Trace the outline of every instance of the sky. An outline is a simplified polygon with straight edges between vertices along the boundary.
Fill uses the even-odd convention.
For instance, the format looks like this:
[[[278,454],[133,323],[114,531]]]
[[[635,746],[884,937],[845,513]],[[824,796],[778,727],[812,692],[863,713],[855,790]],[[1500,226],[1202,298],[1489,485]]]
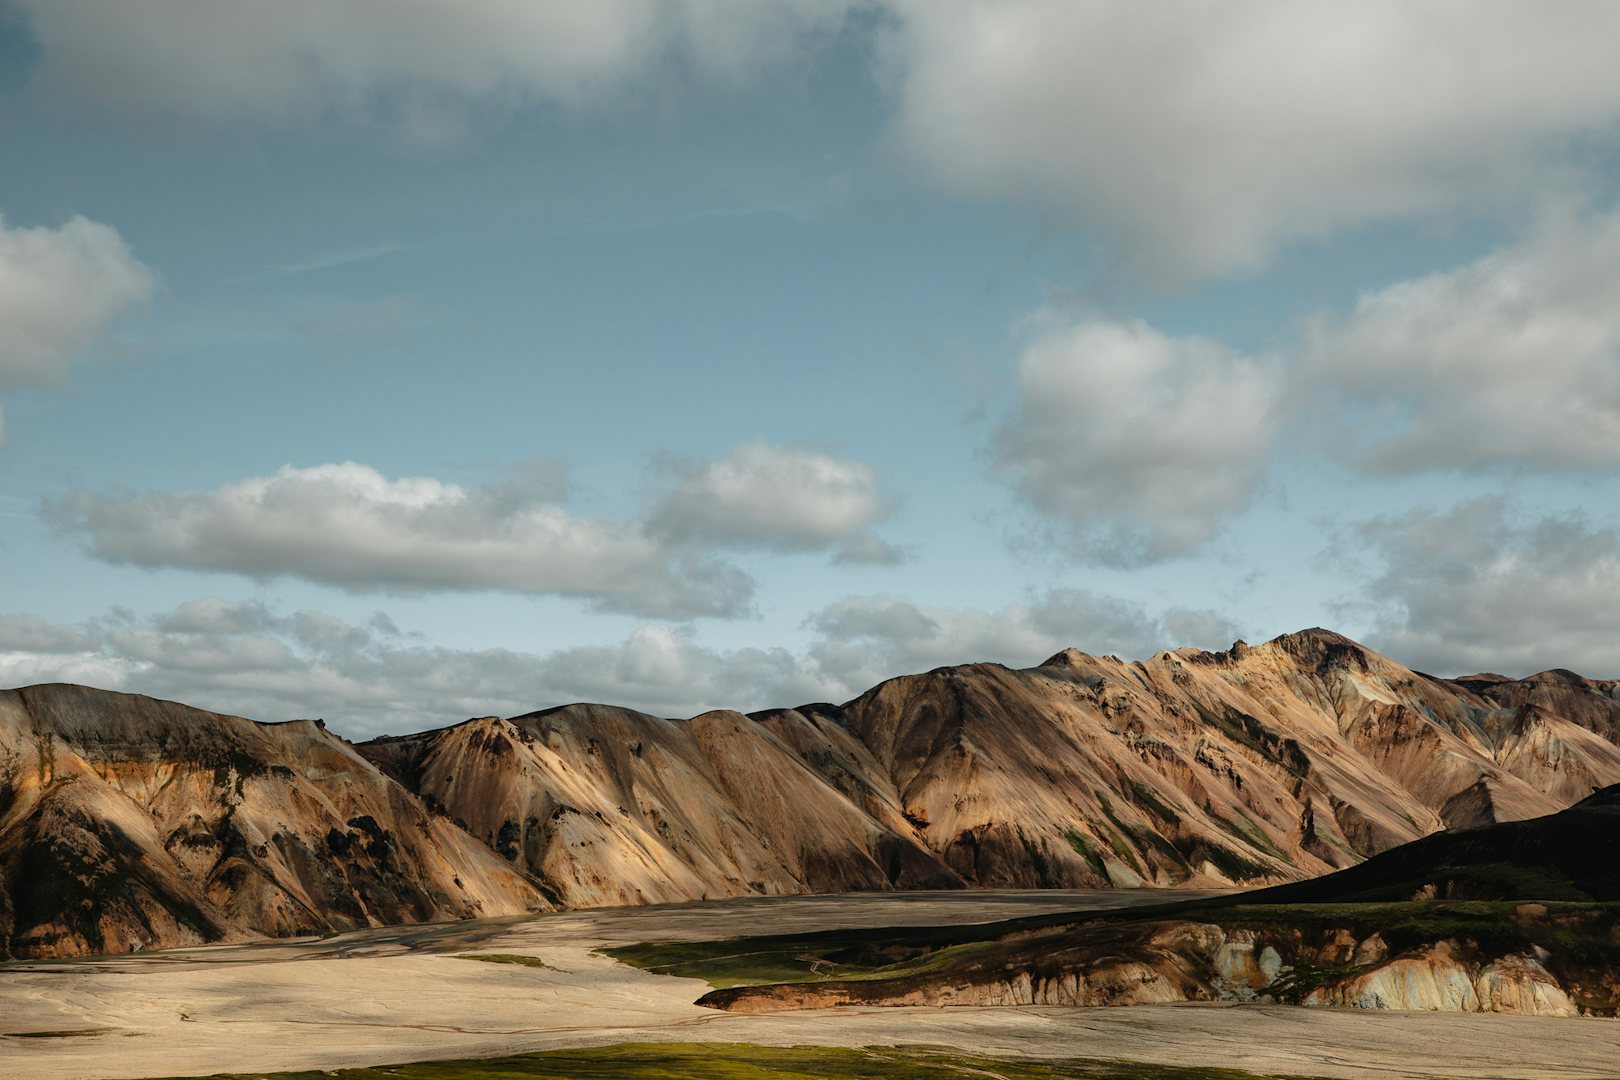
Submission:
[[[77,681],[270,720],[317,717],[354,738],[593,699],[674,715],[845,700],[894,675],[976,660],[1030,667],[1065,647],[1132,658],[1327,625],[1434,675],[1567,669],[1620,677],[1620,4],[1462,0],[1141,5],[1072,0],[611,0],[582,5],[480,0],[296,0],[253,6],[198,0],[0,0],[0,685]]]

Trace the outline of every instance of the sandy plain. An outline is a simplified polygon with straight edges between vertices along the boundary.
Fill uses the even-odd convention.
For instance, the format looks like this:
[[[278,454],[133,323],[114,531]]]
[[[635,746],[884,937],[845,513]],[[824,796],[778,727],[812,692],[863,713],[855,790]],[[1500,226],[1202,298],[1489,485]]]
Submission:
[[[1161,901],[1162,891],[994,891],[761,898],[643,908],[585,910],[518,918],[365,931],[320,939],[80,960],[0,965],[0,1075],[15,1080],[80,1080],[344,1067],[637,1041],[710,1041],[857,1046],[930,1043],[990,1055],[1118,1059],[1326,1077],[1605,1078],[1620,1076],[1620,1021],[1213,1005],[1143,1006],[1117,1009],[1011,1008],[835,1009],[759,1015],[728,1015],[691,1004],[708,985],[628,968],[593,952],[597,947],[651,940],[690,940],[844,927],[978,922],[1043,912]],[[457,957],[473,951],[538,956],[548,967],[482,963]]]

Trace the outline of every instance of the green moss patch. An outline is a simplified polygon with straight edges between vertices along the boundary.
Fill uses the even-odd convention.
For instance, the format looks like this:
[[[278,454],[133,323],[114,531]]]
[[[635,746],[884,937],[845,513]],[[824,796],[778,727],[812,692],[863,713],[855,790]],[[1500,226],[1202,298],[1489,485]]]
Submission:
[[[615,960],[656,973],[703,980],[716,989],[752,985],[881,979],[931,970],[966,954],[994,944],[987,936],[960,932],[971,928],[927,928],[834,931],[802,936],[748,938],[685,942],[656,942],[599,950]]]
[[[474,954],[457,954],[454,958],[479,961],[489,963],[514,965],[556,971],[562,970],[544,962],[541,958],[529,955],[492,953],[478,953]]]

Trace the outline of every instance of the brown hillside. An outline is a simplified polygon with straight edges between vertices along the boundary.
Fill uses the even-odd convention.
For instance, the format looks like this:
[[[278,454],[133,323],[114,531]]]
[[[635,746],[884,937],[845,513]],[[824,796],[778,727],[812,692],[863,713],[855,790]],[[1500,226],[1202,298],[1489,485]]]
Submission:
[[[67,955],[334,931],[372,925],[519,913],[542,905],[538,891],[518,873],[316,723],[262,724],[147,698],[67,685],[47,685],[0,693],[0,949],[21,956]]]
[[[1447,682],[1413,672],[1339,635],[1315,629],[1219,653],[1181,650],[1135,664],[1068,650],[1027,671],[979,663],[890,680],[846,704],[671,720],[584,704],[506,720],[492,718],[358,747],[515,863],[542,878],[564,904],[652,902],[765,892],[932,887],[962,883],[989,886],[1202,885],[1285,881],[1326,872],[1445,827],[1549,814],[1620,778],[1620,704],[1612,684],[1549,676],[1488,684]]]
[[[847,703],[670,720],[603,705],[579,705],[352,745],[310,722],[267,725],[140,697],[64,685],[0,692],[0,946],[20,955],[57,955],[575,906],[664,902],[755,893],[919,888],[1265,884],[1318,875],[1438,830],[1553,813],[1620,777],[1620,685],[1556,671],[1517,681],[1489,675],[1448,682],[1416,673],[1337,634],[1315,629],[1217,653],[1180,650],[1135,663],[1068,650],[1027,671],[980,663],[892,679]]]

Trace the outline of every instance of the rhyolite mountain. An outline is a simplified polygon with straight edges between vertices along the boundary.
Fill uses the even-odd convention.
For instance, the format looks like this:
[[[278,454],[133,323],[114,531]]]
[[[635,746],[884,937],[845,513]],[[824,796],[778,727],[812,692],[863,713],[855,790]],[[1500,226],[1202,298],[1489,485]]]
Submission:
[[[1551,813],[1620,778],[1620,685],[1556,672],[1517,682],[1486,676],[1451,682],[1417,674],[1337,634],[1315,630],[1217,653],[1180,650],[1135,663],[1068,650],[1033,669],[973,664],[892,679],[848,703],[670,721],[620,709],[574,706],[362,744],[358,749],[549,888],[566,905],[660,902],[757,892],[967,885],[1014,887],[1260,883],[1318,875],[1441,829]]]
[[[262,724],[147,698],[69,685],[47,685],[0,692],[0,951],[19,956],[71,955],[271,936],[307,935],[373,925],[508,914],[542,905],[529,878],[441,816],[316,722]]]
[[[576,705],[352,745],[312,723],[264,724],[82,687],[42,686],[0,695],[0,937],[16,955],[52,955],[573,906],[664,902],[758,893],[984,886],[1015,887],[1268,884],[1320,875],[1440,830],[1551,814],[1620,779],[1620,684],[1554,671],[1517,681],[1489,674],[1447,681],[1414,672],[1338,634],[1313,630],[1216,653],[1182,649],[1136,663],[1067,650],[1030,670],[979,663],[891,679],[847,703],[670,720],[603,705]]]

